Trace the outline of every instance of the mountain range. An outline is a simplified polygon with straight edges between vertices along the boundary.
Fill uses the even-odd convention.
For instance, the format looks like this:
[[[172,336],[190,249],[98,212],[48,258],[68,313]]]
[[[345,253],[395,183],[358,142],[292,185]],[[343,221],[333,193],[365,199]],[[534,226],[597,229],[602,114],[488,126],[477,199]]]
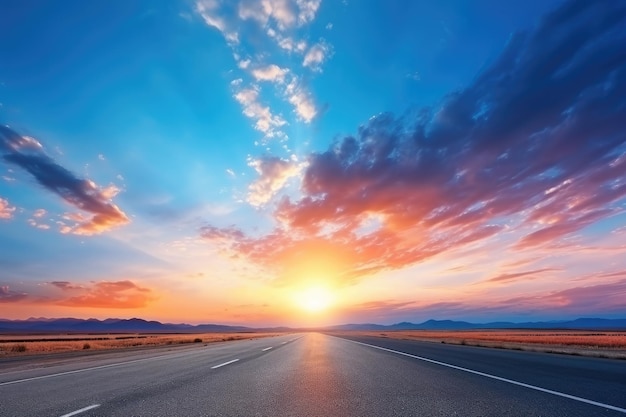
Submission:
[[[26,320],[8,320],[0,319],[0,333],[57,333],[62,332],[73,333],[172,333],[237,332],[274,331],[306,330],[286,327],[258,328],[212,324],[202,324],[198,325],[163,323],[156,321],[149,321],[137,318],[127,319],[116,319],[112,318],[103,320],[93,319],[61,318],[30,318]],[[373,324],[347,324],[318,328],[314,330],[341,331],[352,331],[356,330],[367,331],[420,330],[460,330],[483,329],[564,329],[599,330],[626,330],[626,319],[579,318],[574,320],[564,321],[526,322],[519,323],[507,322],[473,323],[463,321],[441,320],[429,320],[422,323],[403,322],[389,325]]]

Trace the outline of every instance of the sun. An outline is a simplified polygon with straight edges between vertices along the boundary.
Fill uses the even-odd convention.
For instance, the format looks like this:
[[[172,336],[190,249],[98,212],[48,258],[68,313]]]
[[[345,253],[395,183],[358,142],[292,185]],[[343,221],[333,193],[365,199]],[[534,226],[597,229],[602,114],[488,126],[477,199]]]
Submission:
[[[295,301],[299,308],[310,313],[317,313],[325,311],[332,305],[333,299],[332,293],[327,288],[321,287],[309,287],[298,291],[295,295]]]

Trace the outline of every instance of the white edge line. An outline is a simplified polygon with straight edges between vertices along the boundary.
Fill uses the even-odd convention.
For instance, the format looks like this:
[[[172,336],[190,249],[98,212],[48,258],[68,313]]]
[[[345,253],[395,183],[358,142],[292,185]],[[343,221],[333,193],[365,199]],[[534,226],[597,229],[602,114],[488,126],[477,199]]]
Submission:
[[[262,349],[262,351],[267,351],[272,349],[274,347],[269,347]]]
[[[443,366],[482,376],[515,385],[562,397],[619,412],[626,414],[626,409],[599,402],[552,390],[497,376],[466,368],[414,355],[407,353],[386,348],[378,346],[347,339],[342,339],[354,343],[405,356]]]
[[[59,417],[69,417],[74,416],[86,411],[96,408],[100,406],[100,404],[93,404],[95,405],[88,406],[70,413],[62,415],[62,416]]]
[[[235,362],[239,361],[239,359],[235,359],[228,361],[218,365],[211,367],[211,369],[216,369],[221,367],[224,366],[228,365]]]

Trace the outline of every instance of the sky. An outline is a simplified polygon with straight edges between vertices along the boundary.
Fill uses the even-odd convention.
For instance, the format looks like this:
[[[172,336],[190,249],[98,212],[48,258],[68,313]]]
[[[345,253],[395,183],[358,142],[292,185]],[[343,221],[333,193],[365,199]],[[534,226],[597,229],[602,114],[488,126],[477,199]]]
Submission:
[[[0,21],[0,319],[25,319],[30,317],[141,318],[166,322],[241,324],[253,326],[420,322],[433,318],[479,322],[565,320],[580,317],[626,318],[626,3],[619,1],[478,0],[406,1],[305,0],[57,1],[30,0],[4,5]]]

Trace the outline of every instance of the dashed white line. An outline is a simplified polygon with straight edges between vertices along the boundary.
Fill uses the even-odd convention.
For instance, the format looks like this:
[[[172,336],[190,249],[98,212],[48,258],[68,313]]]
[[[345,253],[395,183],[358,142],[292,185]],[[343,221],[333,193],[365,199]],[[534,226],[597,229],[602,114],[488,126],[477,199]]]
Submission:
[[[218,365],[211,367],[211,369],[216,369],[233,363],[239,361],[239,359],[234,359],[229,361],[228,361]]]
[[[69,417],[74,416],[89,410],[96,408],[100,406],[100,404],[96,404],[89,406],[63,415],[60,417]]]
[[[431,363],[478,375],[500,381],[519,386],[577,401],[604,408],[623,413],[626,413],[626,409],[595,401],[560,392],[536,386],[513,380],[497,376],[474,370],[422,357],[403,352],[369,344],[347,339],[343,339],[350,342],[389,352],[409,357]]]
[[[262,351],[267,351],[272,349],[274,347],[269,347],[262,349]]]

